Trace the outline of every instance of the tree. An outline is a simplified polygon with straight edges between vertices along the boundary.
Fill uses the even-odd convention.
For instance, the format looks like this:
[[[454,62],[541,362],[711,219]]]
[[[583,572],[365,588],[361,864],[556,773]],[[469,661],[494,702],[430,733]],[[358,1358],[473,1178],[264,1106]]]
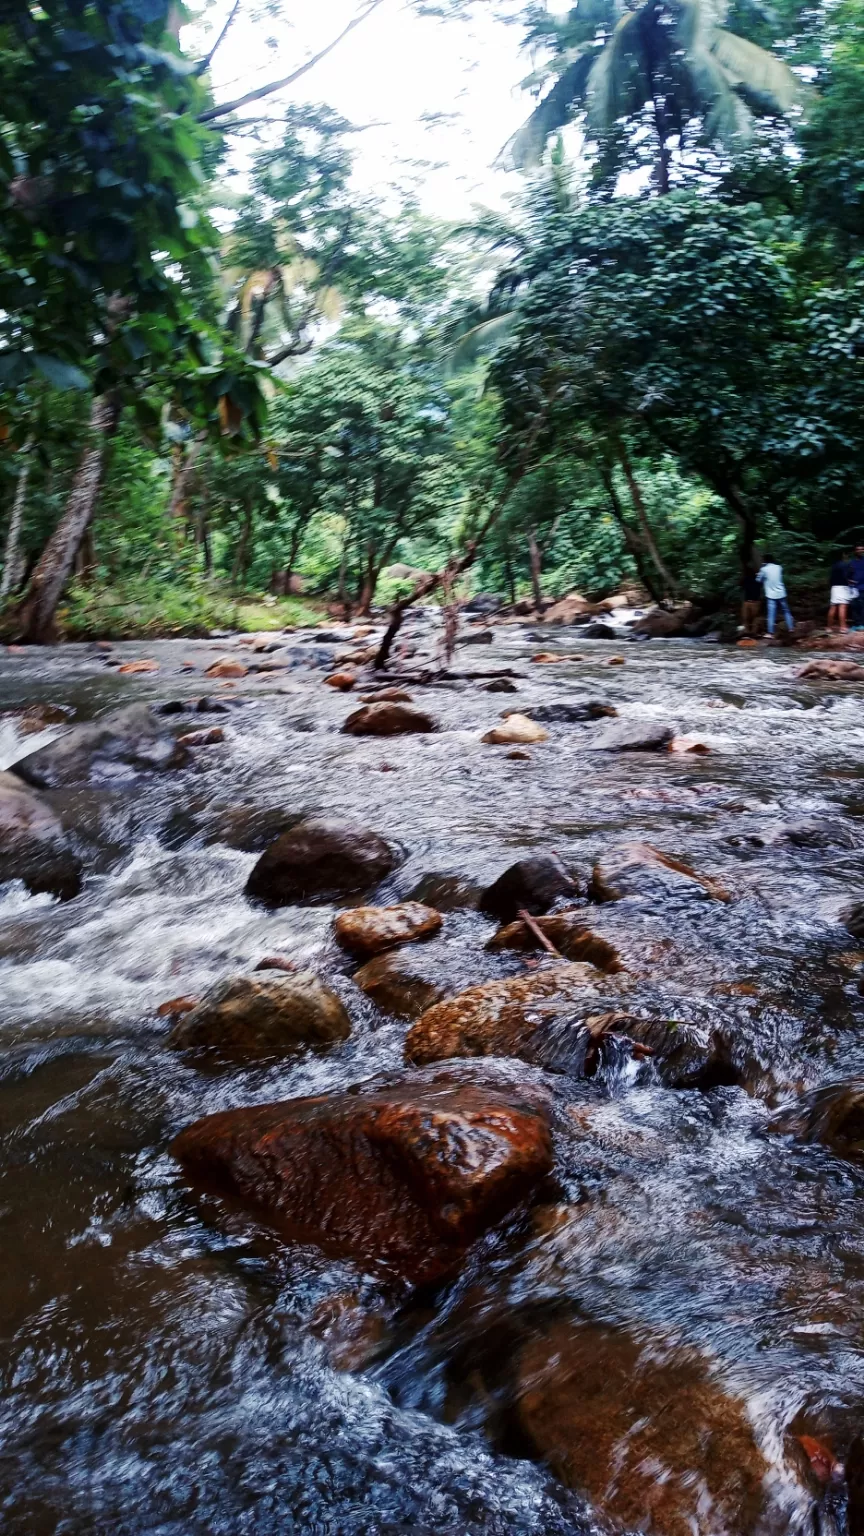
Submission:
[[[729,7],[721,0],[644,0],[630,8],[618,0],[589,0],[560,19],[540,13],[529,32],[529,42],[547,47],[552,59],[540,78],[553,80],[543,99],[503,152],[512,165],[523,168],[540,163],[547,141],[582,108],[590,131],[603,145],[605,177],[615,179],[624,162],[629,129],[637,129],[654,141],[654,183],[661,194],[669,191],[673,141],[680,149],[685,133],[692,128],[704,142],[729,148],[750,138],[755,115],[781,116],[802,101],[802,86],[785,61],[723,25]]]

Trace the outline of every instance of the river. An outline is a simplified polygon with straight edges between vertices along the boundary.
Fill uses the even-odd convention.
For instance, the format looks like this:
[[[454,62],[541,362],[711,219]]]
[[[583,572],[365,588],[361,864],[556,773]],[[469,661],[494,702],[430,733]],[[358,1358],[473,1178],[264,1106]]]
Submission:
[[[776,1132],[777,1111],[818,1087],[864,1075],[864,950],[838,918],[864,891],[864,710],[858,686],[797,680],[793,653],[692,642],[579,642],[578,630],[542,633],[517,625],[496,629],[493,645],[458,648],[456,671],[513,670],[519,695],[490,692],[464,676],[410,692],[440,723],[434,734],[378,740],[339,733],[357,699],[322,686],[328,662],[345,647],[296,633],[266,657],[285,670],[252,672],[226,689],[202,682],[204,667],[222,655],[251,655],[232,639],[116,644],[109,658],[154,657],[159,672],[122,677],[95,645],[0,655],[0,768],[61,732],[22,735],[15,711],[41,701],[69,706],[77,721],[129,702],[215,696],[228,703],[224,743],[197,751],[191,768],[55,793],[97,850],[78,898],[64,902],[0,886],[0,1131],[3,1141],[3,1378],[0,1501],[7,1533],[311,1536],[580,1536],[606,1525],[674,1536],[845,1530],[843,1478],[812,1443],[841,1463],[864,1426],[864,1168],[822,1146]],[[691,885],[584,908],[593,928],[618,947],[629,975],[627,1006],[723,1034],[723,1060],[694,1087],[669,1085],[656,1064],[608,1061],[589,1081],[510,1062],[495,1070],[549,1078],[557,1098],[557,1187],[517,1226],[483,1241],[455,1282],[419,1299],[310,1247],[289,1248],[261,1223],[193,1193],[166,1149],[179,1129],[211,1110],[335,1090],[401,1066],[406,1024],[380,1013],[350,979],[354,968],[332,940],[332,907],[253,908],[242,891],[256,856],[202,836],[200,813],[238,805],[338,812],[401,842],[409,855],[379,895],[392,902],[421,889],[450,891],[442,934],[423,947],[427,962],[454,990],[521,967],[483,948],[494,928],[469,898],[527,851],[554,850],[587,887],[595,861],[624,839],[649,842],[719,882],[731,899],[715,902]],[[318,969],[346,1002],[354,1032],[337,1050],[271,1066],[206,1075],[168,1049],[158,1006],[276,953]],[[550,739],[516,758],[479,740],[503,711],[585,698],[603,700],[628,720],[664,720],[710,747],[705,756],[592,751],[600,722],[548,725]],[[375,1347],[339,1358],[325,1320],[347,1295]],[[530,663],[541,643],[582,658],[547,666]]]

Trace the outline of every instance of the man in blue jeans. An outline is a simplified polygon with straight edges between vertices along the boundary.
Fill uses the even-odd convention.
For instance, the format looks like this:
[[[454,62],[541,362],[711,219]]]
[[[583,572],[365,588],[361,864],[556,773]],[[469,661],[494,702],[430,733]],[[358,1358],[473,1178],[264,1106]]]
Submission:
[[[794,629],[794,621],[788,603],[785,585],[783,581],[782,566],[775,562],[770,555],[766,554],[763,564],[756,577],[763,585],[767,607],[767,636],[773,637],[778,602],[781,606],[788,633],[792,633]]]

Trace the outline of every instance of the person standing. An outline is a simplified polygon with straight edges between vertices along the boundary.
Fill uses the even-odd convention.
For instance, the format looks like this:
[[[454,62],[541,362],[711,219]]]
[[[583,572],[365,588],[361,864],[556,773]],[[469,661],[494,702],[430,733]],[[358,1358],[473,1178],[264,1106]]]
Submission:
[[[794,620],[789,607],[783,576],[782,566],[773,560],[770,554],[766,554],[756,578],[762,584],[767,604],[767,636],[773,637],[778,602],[780,604],[788,633],[794,632]]]
[[[851,584],[855,589],[857,594],[853,601],[849,611],[848,619],[853,628],[864,627],[864,545],[859,545],[855,547],[851,563]]]
[[[852,586],[852,573],[851,562],[842,557],[832,565],[831,574],[830,603],[827,624],[828,630],[836,626],[839,633],[847,632],[847,608],[857,594]]]
[[[743,597],[741,611],[741,618],[746,637],[756,635],[756,627],[761,611],[762,586],[753,568],[748,566],[744,573],[741,582]]]

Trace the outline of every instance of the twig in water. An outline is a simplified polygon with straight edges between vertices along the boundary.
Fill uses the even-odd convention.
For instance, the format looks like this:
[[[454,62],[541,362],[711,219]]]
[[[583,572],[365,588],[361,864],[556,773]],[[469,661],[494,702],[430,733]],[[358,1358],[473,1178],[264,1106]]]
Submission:
[[[546,951],[559,960],[563,961],[564,957],[543,932],[532,916],[524,909],[519,909],[518,914],[519,919],[524,923]]]

